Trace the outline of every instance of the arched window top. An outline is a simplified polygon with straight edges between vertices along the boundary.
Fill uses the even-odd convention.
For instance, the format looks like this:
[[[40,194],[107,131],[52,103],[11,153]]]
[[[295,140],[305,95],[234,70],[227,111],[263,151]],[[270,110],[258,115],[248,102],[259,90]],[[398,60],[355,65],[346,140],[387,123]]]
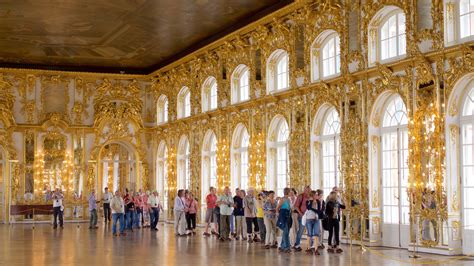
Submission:
[[[164,123],[168,121],[168,100],[167,96],[163,94],[163,95],[160,96],[157,102],[157,123],[159,124]]]
[[[235,149],[243,148],[247,148],[249,145],[249,141],[250,137],[247,129],[244,124],[240,123],[236,127],[233,134],[232,141],[232,147]]]
[[[372,66],[377,62],[378,62],[400,58],[406,54],[406,18],[403,10],[395,6],[386,6],[378,11],[371,20],[369,27],[369,61]]]
[[[340,133],[340,121],[339,116],[335,108],[331,108],[328,112],[328,113],[325,120],[323,128],[323,135],[327,136],[330,135],[336,135]]]
[[[469,92],[466,96],[463,106],[463,116],[470,116],[474,115],[474,88],[472,87],[471,87]]]
[[[216,152],[217,150],[217,138],[215,134],[212,130],[208,130],[204,137],[203,146],[202,148],[203,152]]]
[[[177,108],[177,112],[178,118],[182,118],[189,117],[191,112],[191,106],[190,99],[191,95],[190,90],[188,87],[184,86],[180,91],[178,95]]]
[[[166,143],[164,140],[162,140],[159,145],[158,148],[157,157],[160,159],[166,159],[167,157],[168,151]]]
[[[207,112],[207,111],[216,109],[217,107],[217,81],[215,77],[211,76],[205,80],[205,81],[202,86],[201,95],[202,93],[202,108],[203,112]]]
[[[314,41],[312,45],[311,54],[312,81],[315,81],[321,78],[326,78],[335,76],[340,73],[340,40],[339,36],[336,31],[332,30],[326,30],[321,33],[318,36]]]
[[[271,124],[270,122],[269,137],[269,141],[274,142],[285,142],[287,141],[289,137],[289,133],[290,133],[288,124],[283,116],[279,115],[278,115],[274,118],[273,118]]]
[[[403,101],[399,95],[396,95],[391,99],[386,107],[383,119],[383,127],[387,127],[405,125],[408,123],[407,114],[405,105]]]
[[[181,156],[186,155],[187,157],[190,153],[189,147],[189,143],[188,138],[184,135],[182,136],[181,136],[178,147],[178,155]]]
[[[248,66],[241,64],[236,67],[231,76],[232,103],[236,103],[245,101],[249,100],[250,80],[250,72]]]
[[[269,93],[283,90],[288,89],[289,85],[289,59],[288,54],[285,50],[279,49],[271,54],[267,61],[267,92]]]

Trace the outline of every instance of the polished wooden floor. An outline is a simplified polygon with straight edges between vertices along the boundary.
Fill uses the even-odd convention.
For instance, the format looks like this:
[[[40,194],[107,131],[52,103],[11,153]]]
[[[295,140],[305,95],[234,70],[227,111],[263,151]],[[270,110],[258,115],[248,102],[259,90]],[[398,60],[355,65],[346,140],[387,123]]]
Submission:
[[[261,244],[251,244],[241,241],[235,241],[222,243],[213,238],[204,238],[199,231],[197,236],[175,238],[171,225],[160,224],[160,232],[151,232],[145,229],[136,230],[125,237],[112,237],[111,228],[102,225],[96,230],[89,230],[86,223],[80,224],[65,224],[64,229],[53,230],[51,226],[46,224],[36,225],[34,230],[32,224],[0,225],[0,265],[140,265],[253,265],[338,265],[342,266],[351,265],[399,265],[405,262],[409,263],[408,252],[404,250],[380,248],[364,251],[355,245],[351,252],[349,246],[343,246],[345,252],[341,254],[329,254],[324,251],[320,257],[313,256],[302,253],[282,254],[275,250],[265,250]],[[425,261],[427,264],[440,263],[439,265],[474,265],[474,259],[454,260],[450,257],[421,254],[421,258],[415,261],[419,264]]]

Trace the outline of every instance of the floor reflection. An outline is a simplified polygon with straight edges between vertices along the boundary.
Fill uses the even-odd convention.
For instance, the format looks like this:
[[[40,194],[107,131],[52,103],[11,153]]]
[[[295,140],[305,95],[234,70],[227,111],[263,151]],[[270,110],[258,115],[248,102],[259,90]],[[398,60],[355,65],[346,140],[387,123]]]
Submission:
[[[341,254],[329,254],[323,251],[321,256],[308,255],[303,252],[294,254],[280,254],[275,250],[265,250],[261,244],[249,244],[243,241],[235,241],[222,243],[213,238],[204,238],[199,233],[195,236],[175,238],[172,225],[160,225],[160,231],[155,232],[145,229],[129,232],[126,237],[112,237],[111,228],[102,225],[96,230],[88,230],[88,224],[66,224],[64,229],[53,230],[51,226],[44,224],[34,226],[18,224],[14,225],[0,225],[0,265],[102,265],[240,265],[328,265],[400,265],[401,261],[409,261],[408,252],[404,250],[377,248],[383,255],[363,251],[356,246],[350,251],[349,246],[343,246],[345,252]],[[421,258],[417,262],[438,260],[448,265],[474,265],[474,260],[453,261],[445,262],[449,257],[421,254]]]

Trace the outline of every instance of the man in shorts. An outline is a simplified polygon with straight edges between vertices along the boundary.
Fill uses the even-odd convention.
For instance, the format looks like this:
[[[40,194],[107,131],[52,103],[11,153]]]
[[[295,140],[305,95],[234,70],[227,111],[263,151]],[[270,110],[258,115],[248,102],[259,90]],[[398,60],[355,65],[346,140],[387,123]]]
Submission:
[[[218,232],[217,225],[218,227],[217,218],[215,212],[215,210],[217,202],[216,190],[214,187],[210,187],[209,191],[211,192],[206,196],[206,204],[207,206],[205,220],[206,225],[205,226],[205,232],[202,234],[205,236],[218,235],[217,230]],[[209,233],[209,229],[211,226],[211,233]],[[212,224],[214,224],[214,228],[212,228]]]

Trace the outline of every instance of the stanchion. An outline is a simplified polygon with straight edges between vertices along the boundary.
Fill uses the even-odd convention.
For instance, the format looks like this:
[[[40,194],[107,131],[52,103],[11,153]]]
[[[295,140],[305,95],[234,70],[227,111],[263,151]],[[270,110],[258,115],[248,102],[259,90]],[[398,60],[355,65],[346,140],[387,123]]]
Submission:
[[[418,254],[417,256],[417,251],[419,243],[419,237],[418,233],[419,229],[415,230],[415,245],[413,249],[413,251],[408,257],[412,259],[416,259],[421,258]],[[419,223],[419,219],[418,222],[414,224],[419,224]],[[414,225],[410,225],[411,228]],[[419,218],[417,218],[418,220]]]
[[[35,208],[33,208],[33,223],[32,230],[35,230],[36,217],[35,212]]]

